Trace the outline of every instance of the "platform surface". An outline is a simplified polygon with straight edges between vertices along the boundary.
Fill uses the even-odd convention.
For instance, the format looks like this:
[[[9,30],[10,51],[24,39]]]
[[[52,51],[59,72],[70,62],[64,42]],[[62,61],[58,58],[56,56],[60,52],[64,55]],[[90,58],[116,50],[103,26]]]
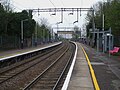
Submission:
[[[96,78],[98,82],[99,86],[101,90],[120,90],[120,55],[112,55],[108,56],[110,55],[106,52],[107,53],[103,53],[101,50],[101,52],[97,52],[97,50],[96,49],[91,47],[91,46],[85,44],[81,44],[84,48],[89,58],[91,64],[94,70]]]
[[[94,88],[92,80],[89,69],[88,64],[86,60],[86,58],[83,51],[82,50],[81,46],[80,48],[80,43],[77,43],[78,47],[78,51],[75,64],[72,74],[68,87],[68,89],[66,90],[94,90]]]
[[[0,51],[0,59],[12,56],[19,54],[20,54],[32,51],[33,50],[35,50],[47,47],[55,44],[59,43],[61,42],[53,42],[55,43],[51,43],[39,45],[36,47],[31,47],[22,49],[18,49],[5,51]]]

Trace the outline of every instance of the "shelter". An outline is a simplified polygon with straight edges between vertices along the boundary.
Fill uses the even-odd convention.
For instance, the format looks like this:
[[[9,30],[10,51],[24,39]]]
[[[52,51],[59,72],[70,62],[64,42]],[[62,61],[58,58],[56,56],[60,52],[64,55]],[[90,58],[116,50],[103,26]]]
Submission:
[[[97,51],[101,50],[100,49],[104,52],[106,52],[112,49],[113,49],[113,35],[111,33],[111,28],[107,31],[100,31],[99,29],[95,29],[95,31],[90,32],[95,36],[94,39],[95,42],[97,47]]]

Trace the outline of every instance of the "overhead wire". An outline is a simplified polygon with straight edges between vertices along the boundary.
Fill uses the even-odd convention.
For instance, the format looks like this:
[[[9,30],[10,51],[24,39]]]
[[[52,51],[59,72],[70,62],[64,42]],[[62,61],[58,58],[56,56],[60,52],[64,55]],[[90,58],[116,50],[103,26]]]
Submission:
[[[63,6],[65,6],[62,0],[59,1],[61,2]]]
[[[61,3],[64,8],[65,6],[62,0],[60,0]],[[70,22],[64,17],[65,21],[68,23]]]
[[[12,4],[11,5],[16,9],[17,7],[17,9],[22,11],[23,9],[20,8]]]
[[[16,5],[10,4],[13,6],[18,9],[22,11],[24,9],[22,9],[18,7],[16,7],[18,6],[22,6],[20,7],[27,8],[22,5],[14,1],[12,2],[15,3],[17,5],[17,6],[14,6]],[[35,16],[35,13],[34,16],[35,18],[39,18]]]
[[[18,10],[22,10],[22,9],[18,7],[13,4],[15,2],[12,0],[8,0],[9,7],[10,7],[13,12],[15,8],[16,9],[17,7]]]
[[[11,5],[20,10],[23,10],[21,8],[17,7],[17,5],[22,7],[26,8],[26,7],[18,3],[13,0],[13,3],[17,4],[15,5],[13,4]],[[56,8],[55,4],[50,0],[48,1]],[[38,6],[38,4],[34,1],[36,0],[31,0],[35,2],[34,3]],[[64,3],[60,0],[62,5],[64,6]],[[65,21],[67,21],[68,23],[68,21],[64,16]]]
[[[40,6],[38,3],[37,4],[35,0],[31,0],[38,6]],[[40,20],[39,21],[40,18],[36,16],[35,16],[38,20],[39,22]],[[38,16],[40,15],[39,12],[39,7],[38,10]],[[54,5],[53,2],[52,5]],[[49,12],[49,14],[50,14],[50,13]]]
[[[37,3],[35,2],[39,0],[32,0],[34,3],[35,4],[38,6],[41,6]]]
[[[52,1],[50,0],[49,0],[52,5],[56,8],[56,7]]]
[[[24,8],[26,8],[26,7],[16,2],[15,1],[15,0],[14,1],[12,0],[13,3],[15,3],[13,4],[12,5],[18,9],[20,10],[24,10],[19,7],[17,6],[20,6]],[[14,4],[16,4],[15,6]]]

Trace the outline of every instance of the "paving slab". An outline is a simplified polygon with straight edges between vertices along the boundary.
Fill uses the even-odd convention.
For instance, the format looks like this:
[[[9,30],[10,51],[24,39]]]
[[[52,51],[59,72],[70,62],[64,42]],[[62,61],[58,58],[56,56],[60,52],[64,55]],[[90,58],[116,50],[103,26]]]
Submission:
[[[68,87],[68,89],[66,90],[94,90],[94,88],[90,73],[87,61],[86,62],[86,58],[83,52],[81,46],[80,48],[80,43],[77,43],[78,47],[78,51],[76,60],[74,68],[72,74]]]
[[[37,47],[32,47],[21,49],[17,49],[5,51],[1,51],[0,54],[0,58],[8,57],[14,55],[26,52],[37,49],[51,45],[58,43],[59,42],[53,42],[55,43],[50,43],[38,45]]]
[[[85,44],[81,44],[84,48],[90,60],[90,62],[94,70],[96,78],[98,82],[99,86],[101,90],[120,90],[120,56],[117,56],[111,55],[110,58],[108,53],[98,52],[97,52],[95,48],[91,48],[91,47]]]

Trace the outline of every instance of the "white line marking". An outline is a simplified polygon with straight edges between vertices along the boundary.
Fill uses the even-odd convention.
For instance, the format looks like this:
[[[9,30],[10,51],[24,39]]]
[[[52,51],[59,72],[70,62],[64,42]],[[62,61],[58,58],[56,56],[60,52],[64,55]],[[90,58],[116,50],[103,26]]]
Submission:
[[[63,42],[60,42],[49,46],[43,47],[42,48],[33,50],[26,52],[14,55],[2,58],[0,58],[0,61],[2,61],[6,59],[8,59],[22,55],[30,53],[41,50],[52,47],[53,46],[61,44]]]
[[[71,42],[74,43],[76,46],[76,48],[74,57],[70,68],[66,78],[62,88],[61,90],[67,90],[70,79],[72,74],[73,68],[75,64],[77,53],[78,47],[76,43],[75,42]]]

